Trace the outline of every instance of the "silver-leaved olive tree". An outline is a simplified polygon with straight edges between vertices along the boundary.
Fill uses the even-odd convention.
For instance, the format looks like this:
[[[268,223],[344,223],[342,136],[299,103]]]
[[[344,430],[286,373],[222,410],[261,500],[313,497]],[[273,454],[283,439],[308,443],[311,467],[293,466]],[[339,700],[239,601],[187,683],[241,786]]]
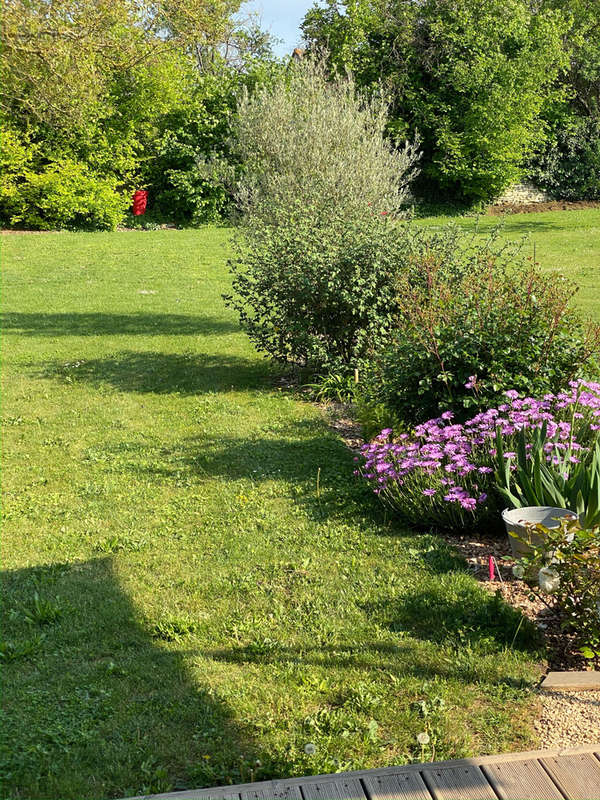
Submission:
[[[235,127],[236,146],[245,169],[235,192],[242,215],[238,236],[236,257],[232,260],[233,292],[228,301],[238,311],[244,327],[258,348],[275,359],[313,368],[358,365],[386,335],[393,316],[394,275],[399,255],[399,212],[408,195],[410,181],[414,177],[419,156],[417,141],[394,148],[384,134],[388,108],[382,98],[365,100],[357,91],[351,74],[330,81],[324,64],[317,58],[293,62],[278,80],[240,99]]]

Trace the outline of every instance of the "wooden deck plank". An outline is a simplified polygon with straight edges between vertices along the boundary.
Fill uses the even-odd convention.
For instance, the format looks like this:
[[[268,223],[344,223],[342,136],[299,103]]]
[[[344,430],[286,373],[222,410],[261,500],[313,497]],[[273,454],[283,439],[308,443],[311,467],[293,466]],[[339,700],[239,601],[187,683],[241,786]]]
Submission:
[[[563,796],[541,765],[536,759],[526,761],[516,761],[483,766],[482,770],[495,791],[502,800],[556,800],[564,800]]]
[[[141,796],[128,800],[241,800],[239,796],[249,792],[263,792],[269,799],[278,796],[274,793],[284,787],[296,787],[307,800],[312,800],[311,787],[315,785],[321,786],[330,782],[338,784],[342,782],[351,785],[362,780],[370,795],[371,790],[367,781],[374,781],[401,774],[420,775],[450,768],[457,770],[469,768],[477,770],[483,778],[482,769],[497,765],[516,765],[529,761],[549,762],[553,760],[576,759],[586,753],[588,761],[582,762],[575,761],[575,769],[583,774],[587,771],[593,781],[600,783],[597,771],[600,767],[600,743],[566,750],[560,749],[519,753],[509,753],[443,762],[433,762],[325,775],[308,776],[232,786],[225,786]],[[572,798],[584,796],[586,800],[599,800],[600,791],[591,793],[586,789],[578,789],[574,786]],[[519,800],[530,800],[529,796],[536,789],[525,789]],[[461,800],[480,796],[460,793]],[[550,765],[543,763],[544,770],[552,775]],[[363,793],[358,795],[359,800],[366,800]],[[316,797],[328,797],[317,792]],[[339,792],[333,796],[340,800]],[[485,800],[489,798],[489,794],[484,794]],[[417,795],[418,800],[426,799]],[[444,796],[438,791],[438,797]],[[349,800],[345,794],[343,800]],[[569,797],[565,792],[563,797]],[[499,793],[492,796],[497,798]]]
[[[252,790],[241,792],[241,800],[302,800],[302,795],[299,786],[289,785],[282,782],[281,785],[273,784],[266,786],[260,786]]]
[[[582,753],[575,755],[561,755],[542,759],[542,764],[569,800],[600,800],[600,761],[591,754]]]
[[[424,780],[435,800],[497,800],[496,796],[480,769],[476,766],[465,766],[463,767],[451,767],[432,769],[424,768],[421,773]]]
[[[302,793],[305,800],[366,800],[366,796],[362,788],[360,781],[356,779],[344,779],[334,780],[330,779],[325,781],[318,781],[307,783],[302,785]]]
[[[423,780],[418,772],[402,772],[394,775],[375,775],[364,778],[363,782],[371,800],[431,800],[431,796]]]

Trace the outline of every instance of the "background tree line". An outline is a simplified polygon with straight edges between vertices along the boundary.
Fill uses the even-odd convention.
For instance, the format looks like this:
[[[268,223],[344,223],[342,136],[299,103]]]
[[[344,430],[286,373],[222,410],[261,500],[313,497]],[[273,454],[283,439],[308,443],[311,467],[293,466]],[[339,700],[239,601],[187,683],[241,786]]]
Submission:
[[[230,185],[222,176],[240,167],[240,154],[232,144],[229,132],[241,90],[264,85],[287,73],[287,64],[273,57],[269,36],[239,16],[240,0],[15,0],[2,0],[2,181],[0,187],[0,214],[4,225],[38,228],[112,228],[126,219],[133,188],[149,188],[151,220],[195,225],[226,217],[232,205]],[[358,88],[370,97],[383,94],[391,109],[385,130],[393,142],[420,135],[423,154],[414,193],[428,200],[473,204],[490,200],[514,181],[526,175],[558,197],[600,199],[600,0],[326,0],[308,11],[302,28],[310,51],[325,51],[331,74],[353,71]]]

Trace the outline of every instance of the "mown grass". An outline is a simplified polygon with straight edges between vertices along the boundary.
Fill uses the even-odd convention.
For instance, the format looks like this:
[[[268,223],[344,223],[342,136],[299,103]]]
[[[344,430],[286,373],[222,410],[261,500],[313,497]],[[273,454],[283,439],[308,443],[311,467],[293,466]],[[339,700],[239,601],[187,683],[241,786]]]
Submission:
[[[229,285],[225,266],[229,231],[207,230],[4,236],[4,460],[3,613],[2,798],[117,798],[138,793],[529,748],[537,744],[532,725],[538,701],[531,689],[539,673],[537,644],[518,614],[481,588],[437,537],[413,535],[396,527],[352,477],[352,457],[315,407],[278,388],[277,372],[255,352],[220,298]],[[421,750],[415,736],[427,729],[433,742]],[[317,745],[314,756],[303,751],[309,741]]]

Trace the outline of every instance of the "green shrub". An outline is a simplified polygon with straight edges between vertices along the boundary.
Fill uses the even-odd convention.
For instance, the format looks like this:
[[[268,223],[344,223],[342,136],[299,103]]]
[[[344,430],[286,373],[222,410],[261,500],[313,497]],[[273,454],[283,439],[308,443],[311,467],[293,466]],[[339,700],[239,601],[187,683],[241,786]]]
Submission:
[[[600,666],[600,526],[581,527],[579,521],[563,518],[558,528],[549,529],[541,525],[532,526],[532,532],[541,536],[542,544],[533,547],[532,555],[522,560],[515,568],[517,576],[530,575],[537,570],[537,581],[531,588],[546,602],[553,600],[554,606],[560,613],[562,629],[573,638],[570,647],[577,650],[595,663],[596,667]]]
[[[237,189],[237,199],[243,214],[236,259],[231,263],[234,294],[226,299],[238,311],[242,323],[259,349],[275,359],[317,368],[357,364],[385,339],[393,314],[393,277],[405,237],[398,238],[397,226],[388,220],[403,202],[418,154],[413,146],[394,152],[384,139],[386,108],[380,103],[364,103],[357,95],[351,77],[329,82],[322,64],[308,61],[296,65],[276,82],[241,98],[235,130],[239,157],[244,166],[244,175]]]
[[[564,127],[554,131],[544,152],[535,159],[530,169],[530,175],[536,184],[548,191],[554,197],[567,200],[600,200],[600,116],[586,118],[572,116]]]
[[[506,386],[531,396],[541,396],[546,392],[559,390],[585,371],[598,354],[600,333],[597,326],[586,326],[569,304],[577,288],[558,274],[541,274],[532,264],[498,241],[498,230],[485,244],[467,240],[455,229],[432,237],[425,236],[414,244],[411,268],[400,273],[397,295],[398,315],[390,343],[374,358],[365,389],[366,397],[373,403],[382,402],[399,417],[412,423],[435,417],[443,410],[451,409],[459,420],[478,408],[493,406],[502,401],[502,394]]]
[[[120,223],[130,203],[129,194],[118,190],[116,178],[100,177],[91,173],[85,165],[68,159],[52,162],[39,172],[25,170],[12,201],[12,211],[9,221],[11,225],[41,230],[62,229],[89,229],[112,230]]]
[[[24,136],[7,126],[2,126],[2,144],[0,151],[0,218],[4,224],[9,224],[12,217],[19,212],[22,202],[20,195],[20,185],[29,170],[35,151],[31,144]]]
[[[146,149],[152,156],[144,167],[144,182],[149,186],[152,211],[165,220],[181,224],[185,223],[200,224],[221,219],[231,202],[231,196],[218,171],[211,164],[227,157],[230,134],[230,119],[235,106],[235,84],[230,74],[219,75],[204,75],[197,79],[189,96],[163,116],[158,123],[159,133],[156,139],[147,142]]]
[[[522,163],[543,138],[544,128],[538,117],[549,97],[555,93],[555,78],[567,62],[564,41],[568,24],[563,1],[557,10],[545,3],[531,4],[518,0],[422,0],[413,3],[396,0],[356,0],[344,2],[330,2],[309,9],[302,27],[310,47],[327,49],[332,69],[352,68],[359,86],[377,92],[382,82],[390,96],[391,111],[388,129],[392,138],[418,129],[423,138],[423,166],[415,191],[425,200],[451,200],[475,204],[493,199],[522,175]]]

